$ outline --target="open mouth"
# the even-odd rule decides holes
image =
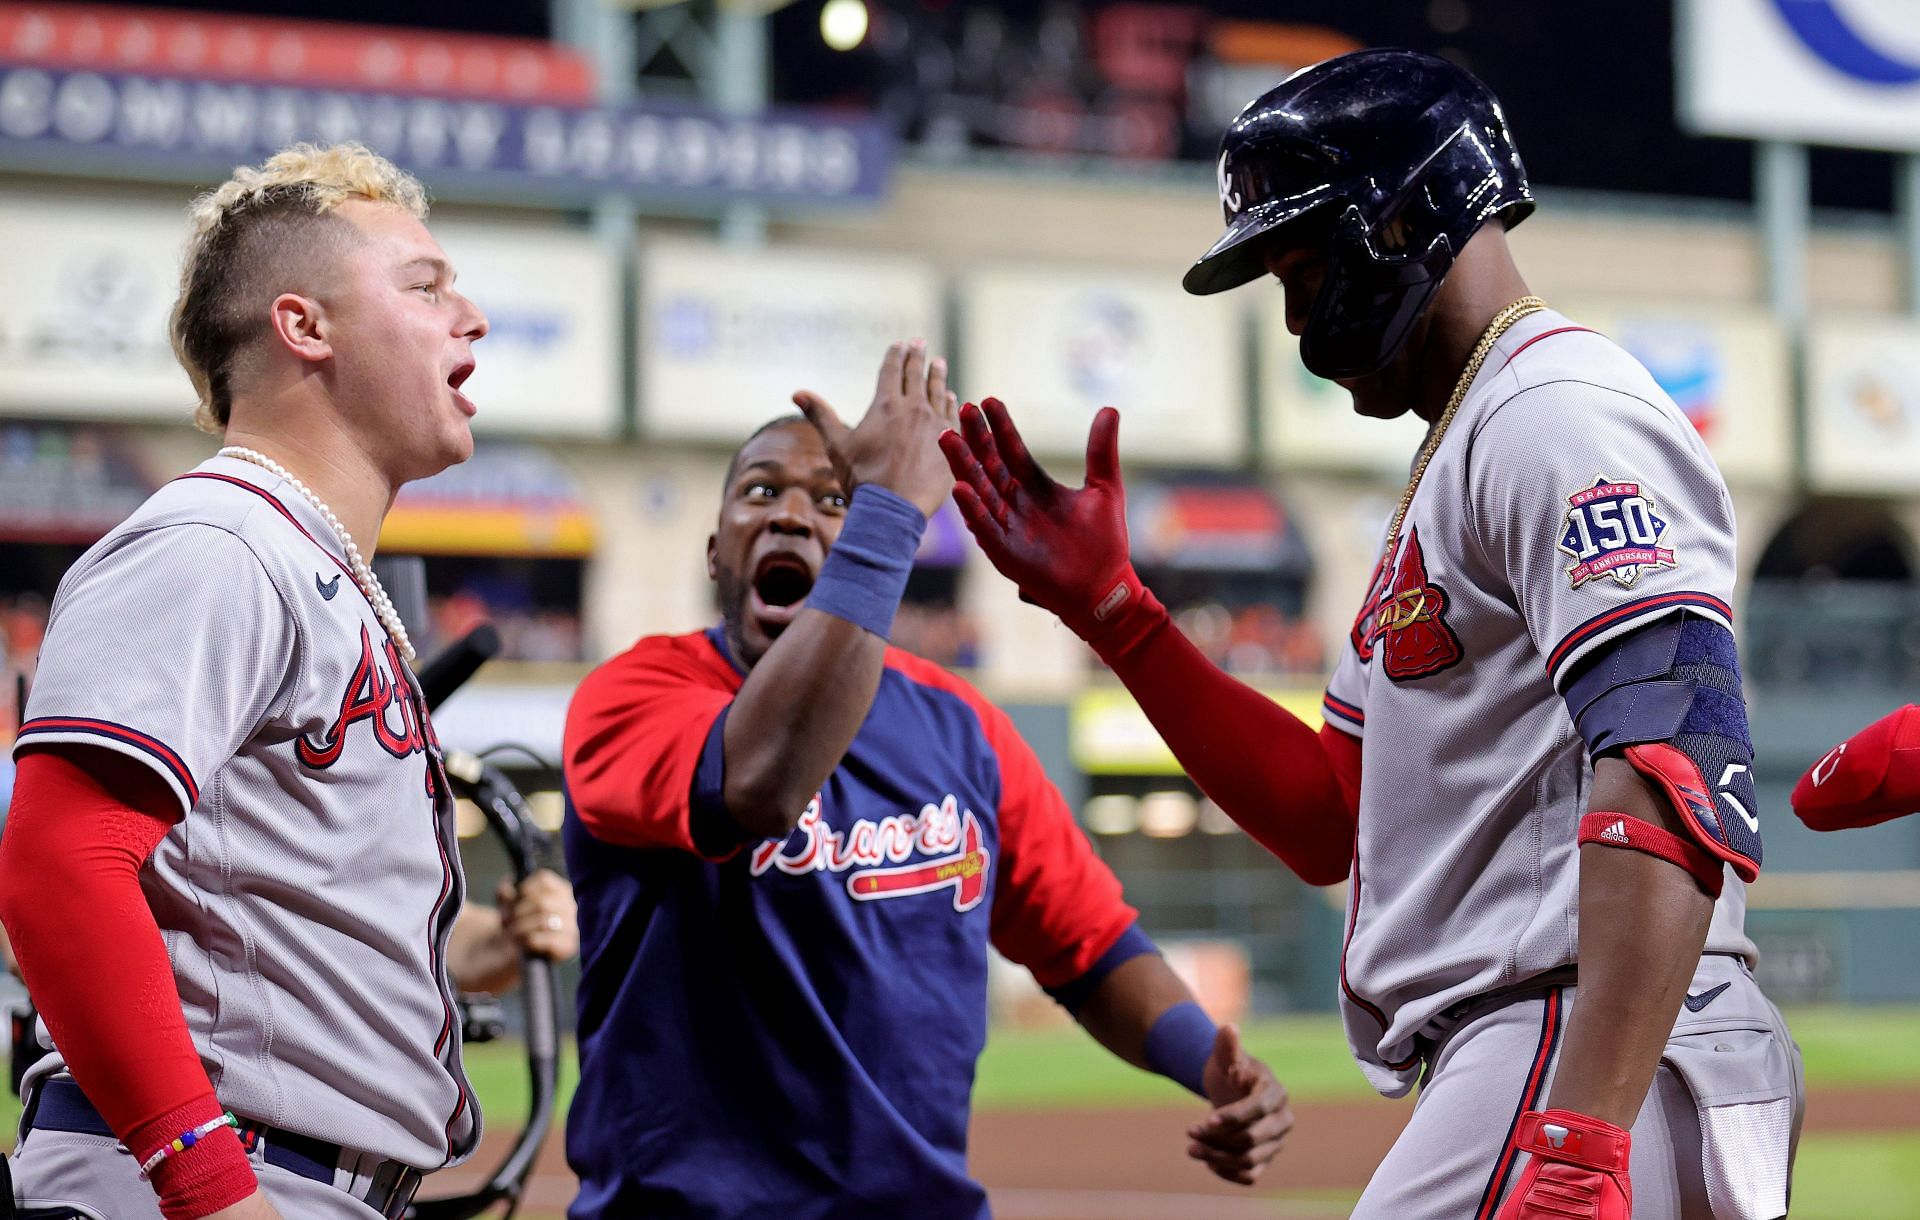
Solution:
[[[753,611],[770,635],[776,635],[797,613],[814,582],[814,573],[799,556],[789,553],[777,553],[763,558],[755,569],[751,584]]]
[[[462,386],[475,370],[476,362],[470,357],[454,367],[446,379],[455,398],[456,402],[467,415],[471,416],[476,413],[478,407],[461,390]]]

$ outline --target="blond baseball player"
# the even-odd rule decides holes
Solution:
[[[366,559],[397,489],[470,456],[472,404],[461,391],[487,320],[453,285],[454,270],[429,232],[420,184],[363,148],[295,146],[197,201],[173,325],[174,347],[200,394],[203,425],[225,433],[220,453],[162,489],[72,567],[57,594],[17,753],[20,779],[0,856],[0,912],[56,1050],[29,1078],[11,1195],[24,1212],[53,1218],[401,1216],[424,1173],[468,1155],[481,1126],[465,1076],[446,953],[463,892],[448,784],[412,667],[413,646]]]

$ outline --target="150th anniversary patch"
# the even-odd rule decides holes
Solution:
[[[1645,571],[1678,565],[1674,549],[1663,544],[1669,523],[1657,513],[1653,493],[1636,482],[1618,481],[1599,475],[1593,484],[1567,495],[1569,507],[1558,548],[1577,561],[1566,570],[1573,589],[1599,577],[1609,577],[1621,587],[1631,587]]]

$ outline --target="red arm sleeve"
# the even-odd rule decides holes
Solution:
[[[697,801],[718,802],[723,774],[716,728],[738,689],[739,677],[697,637],[651,637],[593,671],[577,690],[568,709],[563,748],[564,772],[569,798],[584,827],[597,838],[618,846],[677,849],[700,854],[693,823]]]
[[[186,1027],[164,942],[140,887],[139,872],[178,817],[178,800],[157,773],[140,763],[93,747],[72,752],[32,751],[21,757],[5,833],[0,838],[0,913],[28,988],[76,1082],[123,1143],[142,1161],[163,1144],[223,1113]],[[234,1131],[223,1127],[188,1151],[168,1158],[154,1171],[153,1182],[168,1220],[190,1220],[238,1202],[257,1190],[255,1175]]]
[[[1331,885],[1346,879],[1351,865],[1358,808],[1360,742],[1335,728],[1316,731],[1265,696],[1221,671],[1173,626],[1163,606],[1149,597],[1136,613],[1157,616],[1157,621],[1123,633],[1130,646],[1106,658],[1192,779],[1231,818],[1310,885]]]

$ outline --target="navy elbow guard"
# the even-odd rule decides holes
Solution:
[[[1753,754],[1733,635],[1720,623],[1681,612],[1602,645],[1578,666],[1563,695],[1592,758],[1618,753],[1669,798],[1701,846],[1750,883],[1757,877],[1763,853],[1752,775]]]

